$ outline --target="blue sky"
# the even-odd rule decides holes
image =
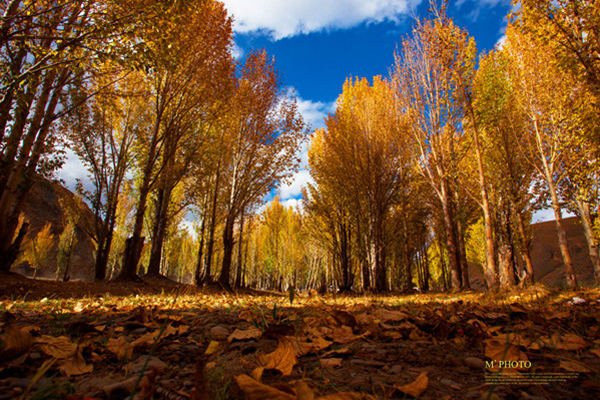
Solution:
[[[235,40],[237,56],[241,59],[253,49],[265,48],[270,55],[274,56],[285,86],[294,88],[298,97],[299,107],[308,123],[314,128],[322,127],[324,115],[334,111],[334,104],[347,77],[371,77],[377,75],[387,76],[393,63],[394,52],[403,38],[409,35],[416,18],[426,17],[430,3],[426,0],[223,0],[234,19]],[[460,27],[466,28],[475,39],[479,50],[486,51],[493,49],[502,38],[511,6],[510,0],[459,0],[448,2],[448,13]],[[290,183],[279,186],[280,199],[286,204],[298,205],[302,187],[310,180],[310,175],[306,169],[306,148],[302,148],[304,163]]]
[[[240,61],[253,49],[263,48],[274,57],[284,85],[295,90],[300,110],[313,129],[323,127],[323,119],[328,112],[334,112],[334,105],[346,78],[357,76],[370,78],[375,75],[387,75],[393,61],[393,54],[400,41],[409,34],[415,19],[426,16],[429,0],[222,0],[234,19],[235,43],[234,53]],[[475,38],[479,51],[489,51],[502,39],[511,5],[510,0],[448,0],[448,13],[458,25],[466,29]],[[300,150],[304,163],[288,184],[282,184],[278,189],[282,201],[290,205],[297,205],[302,187],[311,179],[306,167],[307,160],[305,147]],[[70,156],[60,175],[68,183],[85,174],[78,162]],[[543,213],[536,215],[536,220],[548,219]]]

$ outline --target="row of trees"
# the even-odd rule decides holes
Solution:
[[[8,270],[22,251],[39,254],[38,247],[21,246],[29,225],[20,217],[24,200],[37,175],[51,175],[61,163],[61,148],[68,145],[88,167],[92,181],[79,187],[94,211],[95,278],[136,279],[141,270],[152,276],[166,275],[205,284],[216,278],[223,287],[247,285],[281,290],[289,286],[373,290],[427,288],[433,283],[442,288],[469,288],[470,280],[467,260],[480,260],[487,288],[532,283],[535,278],[530,254],[530,219],[535,210],[550,206],[554,211],[567,286],[577,284],[562,219],[564,209],[578,214],[584,227],[596,279],[600,279],[598,204],[598,168],[600,72],[597,8],[592,1],[524,0],[508,26],[502,46],[478,57],[474,40],[434,4],[429,19],[417,21],[411,35],[401,42],[389,78],[347,79],[334,114],[326,118],[326,128],[313,133],[309,154],[310,173],[314,181],[304,192],[303,212],[284,207],[277,198],[259,215],[253,215],[266,194],[293,173],[305,129],[293,99],[283,91],[272,61],[264,52],[252,52],[242,65],[233,60],[231,20],[222,4],[215,0],[176,2],[156,0],[75,0],[31,2],[12,0],[1,5],[0,42],[0,144],[0,268]],[[65,229],[61,254],[68,254],[73,235]],[[196,219],[194,236],[181,226],[192,214]]]
[[[533,264],[529,253],[531,240],[530,223],[533,211],[549,205],[554,212],[567,287],[576,287],[577,281],[563,222],[564,209],[577,213],[584,227],[596,279],[600,279],[598,252],[598,112],[598,28],[594,1],[522,1],[519,13],[512,16],[502,46],[478,57],[474,40],[447,16],[444,8],[433,5],[430,19],[417,21],[411,35],[402,41],[389,78],[374,77],[371,84],[365,79],[348,79],[338,100],[335,114],[327,117],[325,129],[315,132],[310,145],[310,171],[315,183],[307,189],[306,211],[312,222],[321,226],[316,233],[339,273],[339,287],[344,291],[356,286],[379,291],[393,288],[411,288],[415,282],[427,289],[427,277],[438,274],[444,286],[458,289],[469,288],[468,247],[469,233],[481,235],[483,278],[488,289],[534,282]]]
[[[79,186],[94,213],[95,279],[101,280],[116,269],[123,280],[138,279],[142,255],[146,274],[158,276],[168,272],[169,262],[182,257],[172,255],[173,248],[189,253],[190,237],[180,231],[178,224],[187,213],[195,212],[200,222],[194,274],[199,283],[212,281],[217,228],[222,224],[222,252],[219,282],[226,287],[230,286],[234,226],[244,220],[244,213],[254,208],[277,183],[291,174],[299,162],[296,154],[306,130],[293,98],[282,91],[273,60],[263,51],[252,52],[241,65],[233,59],[232,22],[222,3],[212,0],[177,2],[156,0],[114,1],[75,0],[30,2],[11,0],[2,6],[0,49],[2,75],[0,107],[2,158],[0,168],[0,268],[7,271],[16,260],[29,225],[18,223],[24,200],[37,175],[51,175],[62,163],[60,148],[69,147],[88,168],[91,180]],[[189,265],[189,258],[175,262]]]

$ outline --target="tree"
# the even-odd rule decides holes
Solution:
[[[220,128],[231,135],[226,137],[227,143],[227,163],[221,166],[225,171],[226,198],[225,223],[223,234],[223,262],[218,282],[225,288],[230,288],[230,274],[234,244],[234,224],[242,212],[260,199],[279,182],[291,176],[299,164],[297,150],[304,139],[305,127],[293,98],[283,95],[281,91],[281,83],[274,68],[274,59],[269,59],[265,51],[257,51],[248,56],[237,80],[227,117],[223,119]]]
[[[200,2],[180,3],[171,8],[165,5],[164,18],[153,25],[145,25],[140,37],[149,41],[149,53],[146,59],[148,73],[146,79],[153,110],[152,128],[140,136],[140,144],[144,150],[140,152],[138,160],[141,178],[138,191],[138,198],[132,234],[127,240],[123,260],[122,279],[135,279],[144,241],[142,234],[144,218],[149,194],[157,187],[161,193],[161,206],[156,220],[161,224],[156,231],[156,246],[161,250],[166,226],[166,208],[173,188],[185,174],[188,165],[197,154],[205,140],[209,121],[216,117],[221,99],[226,98],[232,71],[231,44],[231,20],[222,4],[215,1]],[[156,250],[151,258],[153,263],[151,272],[157,273],[161,253]]]
[[[449,38],[464,38],[464,33],[454,26],[453,22],[443,15],[434,20],[418,21],[411,37],[403,40],[400,52],[396,53],[393,78],[400,104],[399,111],[406,116],[415,148],[416,166],[419,172],[429,184],[436,195],[442,210],[452,286],[457,289],[463,286],[462,270],[468,266],[461,264],[460,248],[456,215],[455,195],[458,163],[462,157],[464,104],[461,100],[465,94],[456,79],[456,72],[465,68],[466,60],[456,59],[454,52],[459,50],[468,53],[472,52],[472,43],[461,40],[457,41],[454,47],[447,47]]]
[[[19,260],[28,262],[29,264],[34,270],[33,278],[35,278],[39,270],[45,267],[48,267],[51,262],[55,259],[53,252],[55,247],[54,238],[54,234],[51,233],[51,224],[47,223],[25,246]]]
[[[530,189],[534,176],[534,170],[519,149],[526,144],[524,134],[526,117],[518,104],[514,85],[511,84],[509,69],[510,62],[504,51],[493,51],[481,58],[474,85],[475,98],[474,109],[482,131],[482,140],[486,150],[486,164],[493,184],[494,194],[499,210],[503,209],[508,221],[498,221],[498,225],[508,229],[515,224],[519,239],[515,238],[524,260],[525,266],[523,278],[530,283],[534,282],[533,267],[530,254],[531,237],[527,229],[532,211]],[[500,245],[504,247],[513,244],[505,243]]]
[[[549,48],[545,48],[531,40],[529,36],[521,33],[511,25],[507,28],[507,40],[503,48],[510,60],[510,68],[511,84],[515,86],[519,105],[527,119],[525,132],[526,144],[522,149],[528,161],[545,183],[551,202],[555,217],[560,249],[565,267],[567,287],[575,287],[577,283],[562,217],[562,204],[559,198],[559,189],[568,175],[568,170],[576,166],[568,162],[568,156],[574,132],[579,128],[574,111],[576,107],[577,97],[572,95],[577,91],[578,85],[571,76],[561,71]]]
[[[18,254],[18,243],[10,241],[23,235],[14,235],[23,202],[29,191],[35,175],[52,173],[61,163],[60,155],[54,151],[54,146],[60,138],[59,131],[52,129],[54,122],[82,104],[65,102],[64,91],[66,86],[89,78],[87,67],[95,60],[126,54],[133,47],[144,47],[138,42],[136,46],[124,39],[132,26],[133,17],[146,10],[144,2],[125,2],[118,0],[104,2],[77,0],[73,1],[39,1],[33,2],[11,1],[6,3],[0,27],[0,69],[2,77],[0,84],[0,140],[2,147],[0,158],[0,269],[8,270]],[[27,225],[21,225],[21,229],[26,229]]]

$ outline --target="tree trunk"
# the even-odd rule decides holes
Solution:
[[[171,189],[163,187],[158,190],[158,196],[156,208],[155,219],[153,226],[153,231],[152,244],[147,274],[153,276],[160,276],[160,268],[165,235],[168,224],[168,207],[170,200]]]
[[[230,289],[231,288],[229,280],[230,280],[230,273],[232,261],[233,250],[235,242],[233,235],[233,230],[235,219],[235,215],[230,213],[227,217],[223,234],[223,258],[221,271],[218,280],[219,284],[226,289]]]
[[[585,235],[588,246],[588,251],[592,264],[596,282],[600,282],[600,257],[598,244],[594,236],[593,230],[594,222],[592,219],[592,215],[590,211],[590,205],[588,202],[576,198],[575,201],[584,230]]]
[[[565,276],[567,287],[573,289],[577,287],[577,282],[567,240],[566,231],[563,224],[563,220],[557,193],[552,179],[547,179],[548,184],[552,200],[552,206],[555,216],[559,245],[565,267]]]
[[[245,214],[243,208],[242,210],[240,220],[239,235],[238,242],[239,240],[237,259],[237,268],[234,286],[237,288],[241,287],[242,276],[243,266],[243,234],[245,219]]]
[[[205,270],[203,274],[203,284],[210,283],[212,279],[211,276],[211,266],[213,254],[214,241],[214,237],[216,224],[216,213],[218,197],[219,186],[220,180],[220,160],[219,160],[215,174],[215,182],[213,196],[211,206],[211,222],[209,228],[209,235],[207,245],[205,265]]]
[[[466,256],[465,236],[466,230],[463,221],[459,220],[457,222],[457,229],[459,245],[459,250],[461,267],[462,275],[462,288],[465,289],[470,290],[470,279],[469,275],[468,264]]]
[[[526,233],[522,214],[517,212],[516,214],[518,226],[519,234],[521,238],[522,242],[522,255],[525,262],[525,274],[524,278],[525,283],[533,284],[535,281],[534,271],[532,262],[530,254],[530,241]]]
[[[504,288],[515,286],[517,282],[516,266],[514,260],[513,236],[511,227],[510,206],[503,201],[501,213],[501,226],[499,232],[499,269],[500,286]]]
[[[197,260],[196,264],[195,279],[195,285],[200,286],[203,280],[202,275],[203,267],[202,269],[203,256],[205,233],[207,214],[208,193],[206,193],[204,203],[202,207],[202,216],[201,229],[199,241]]]
[[[340,287],[340,292],[345,292],[350,291],[352,284],[349,249],[349,241],[350,241],[348,229],[345,223],[339,223],[340,235],[340,265],[342,276],[342,283]]]
[[[450,271],[450,283],[452,289],[459,290],[462,285],[462,275],[459,261],[457,239],[455,224],[456,223],[450,203],[451,201],[448,191],[447,185],[443,183],[443,199],[441,199],[445,230],[446,232],[446,242]]]

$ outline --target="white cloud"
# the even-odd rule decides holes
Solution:
[[[184,218],[179,224],[179,228],[185,230],[191,235],[194,240],[197,240],[197,232],[195,224],[198,222],[194,220],[189,220]]]
[[[535,212],[532,217],[532,223],[537,223],[549,221],[555,221],[554,211],[550,208],[545,209],[541,210]],[[574,217],[575,214],[563,210],[562,215],[563,218],[567,218]]]
[[[302,188],[306,187],[306,184],[313,181],[312,177],[307,169],[300,169],[292,178],[291,182],[280,186],[279,191],[279,196],[282,201],[296,198],[301,196]]]
[[[234,31],[241,33],[260,32],[268,35],[277,40],[287,37],[330,29],[346,29],[367,22],[398,21],[400,16],[406,15],[422,0],[252,0],[223,0],[224,4],[234,18]]]
[[[495,45],[496,48],[501,49],[502,49],[503,46],[507,39],[507,37],[504,33],[498,40]]]
[[[243,49],[236,43],[234,42],[231,49],[232,55],[235,60],[240,60],[244,55],[245,54]]]
[[[289,199],[280,203],[285,207],[290,207],[299,211],[302,211],[303,209],[303,204],[301,199]]]
[[[328,114],[335,111],[335,101],[329,102],[314,101],[303,99],[297,96],[297,103],[299,112],[303,115],[304,121],[309,125],[312,130],[323,128],[325,125],[325,118]]]
[[[81,180],[85,189],[89,190],[91,186],[89,182],[89,173],[85,166],[75,153],[70,149],[65,149],[65,155],[66,153],[65,161],[61,169],[57,171],[58,178],[64,180],[67,188],[74,191],[77,179]]]

